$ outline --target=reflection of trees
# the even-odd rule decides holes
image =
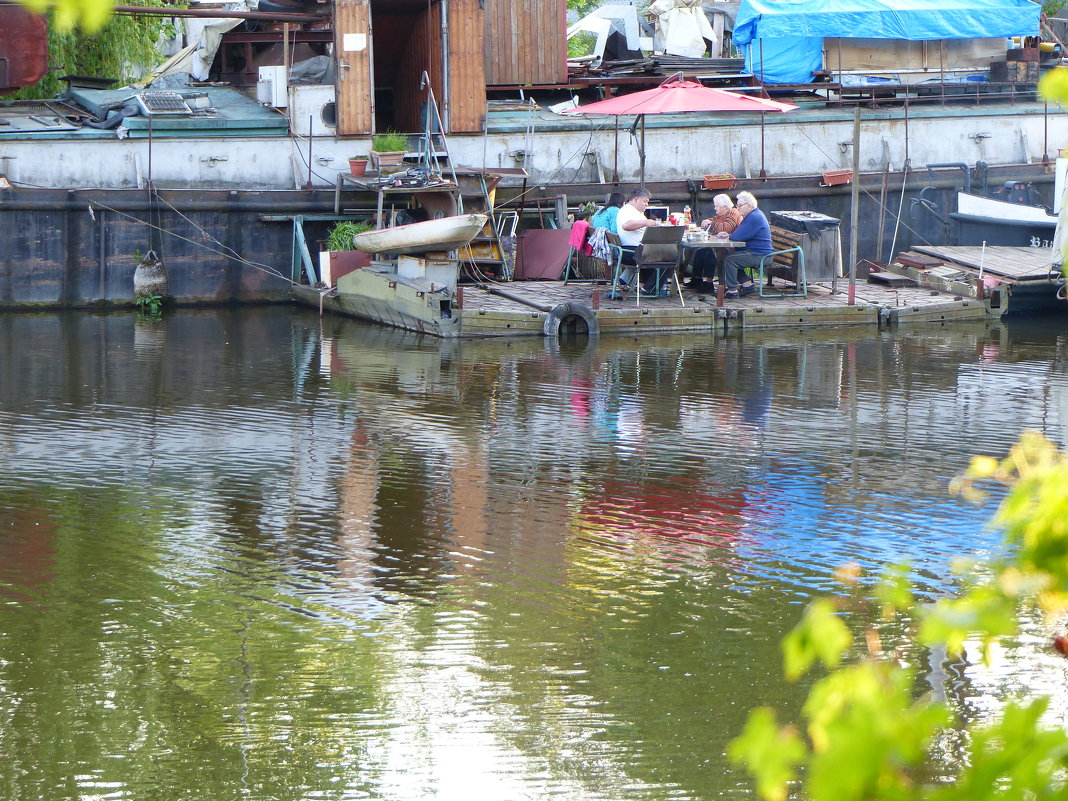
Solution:
[[[249,548],[236,548],[224,559],[213,541],[202,542],[143,494],[113,487],[65,492],[48,486],[5,499],[5,508],[33,509],[37,514],[4,519],[19,525],[11,541],[34,542],[42,518],[50,534],[44,546],[7,552],[13,597],[31,597],[32,603],[0,607],[5,636],[0,643],[1,784],[10,798],[76,798],[104,787],[121,787],[133,797],[201,798],[206,788],[216,795],[303,799],[310,791],[338,795],[337,775],[347,775],[349,787],[374,788],[358,735],[337,721],[357,721],[382,706],[374,678],[379,671],[374,643],[340,621],[316,623],[306,602],[284,590],[285,580],[275,564],[248,561]],[[47,569],[39,564],[42,551],[51,554]]]

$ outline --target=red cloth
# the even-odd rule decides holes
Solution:
[[[587,255],[592,255],[593,250],[589,242],[589,236],[592,231],[590,224],[584,220],[579,220],[572,224],[569,240],[569,245]]]

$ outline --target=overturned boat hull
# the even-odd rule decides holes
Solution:
[[[488,220],[488,216],[484,214],[465,214],[365,232],[355,236],[353,242],[356,249],[369,253],[413,254],[451,251],[467,245],[482,231]]]

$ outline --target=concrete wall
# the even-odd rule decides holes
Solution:
[[[292,188],[333,186],[338,172],[346,172],[348,155],[368,151],[368,142],[320,137],[312,139],[264,138],[155,139],[150,146],[147,139],[25,140],[0,139],[0,172],[19,185],[68,188],[138,188],[151,176],[155,186],[182,188]],[[766,171],[771,176],[811,175],[851,166],[852,111],[821,109],[766,117],[762,135],[759,117],[719,118],[697,126],[678,119],[646,118],[647,181],[677,181],[725,171],[741,177]],[[929,163],[986,161],[994,165],[1034,162],[1068,144],[1068,117],[1056,109],[1046,115],[1042,104],[995,105],[912,109],[907,123],[902,109],[864,110],[861,137],[862,170],[881,170],[887,162],[898,170],[907,156],[915,170]],[[527,167],[531,183],[563,183],[607,180],[636,181],[639,174],[638,147],[627,131],[629,120],[622,119],[617,134],[615,118],[573,120],[542,111],[531,116],[516,114],[492,122],[488,135],[450,136],[447,143],[455,163],[468,166]]]

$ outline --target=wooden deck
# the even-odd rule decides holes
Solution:
[[[579,303],[594,311],[602,333],[659,333],[693,331],[726,332],[734,330],[856,325],[884,326],[910,323],[984,319],[996,315],[985,302],[920,287],[896,287],[858,282],[853,306],[848,304],[847,281],[839,281],[836,293],[828,283],[809,284],[807,297],[751,296],[727,300],[720,307],[714,294],[696,293],[684,288],[682,303],[677,292],[663,298],[612,300],[605,297],[610,287],[596,284],[552,281],[530,281],[463,287],[464,330],[468,335],[482,329],[487,333],[539,333],[546,313],[562,303]]]

